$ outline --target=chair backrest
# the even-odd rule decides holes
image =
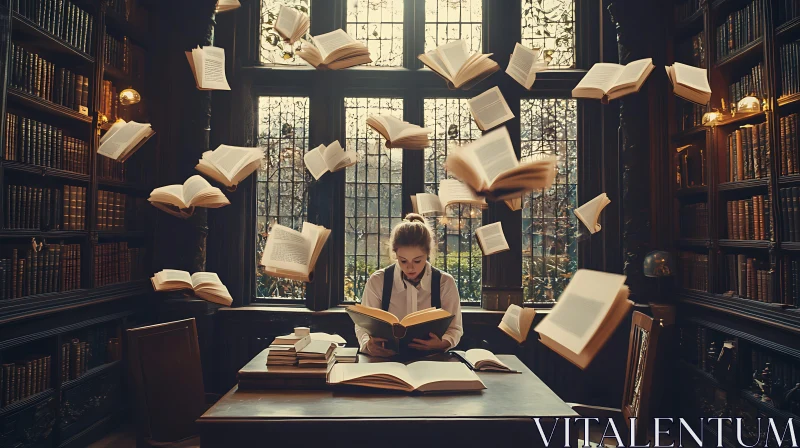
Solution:
[[[649,424],[652,392],[651,390],[655,367],[658,341],[661,330],[661,325],[654,323],[654,319],[636,310],[633,314],[628,352],[628,356],[622,403],[621,408],[623,417],[627,425],[631,424],[630,418],[635,416],[636,443],[646,443]]]
[[[205,396],[195,318],[127,330],[128,346],[128,358],[133,397],[137,420],[139,436],[146,440],[161,442],[171,442],[181,440],[196,434],[195,421],[204,411]]]

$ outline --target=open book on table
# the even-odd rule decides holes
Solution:
[[[512,113],[499,88],[500,87],[494,87],[469,100],[468,103],[472,116],[478,126],[482,131],[486,131],[514,118],[514,114]]]
[[[195,79],[198,90],[231,90],[226,77],[225,68],[225,52],[223,48],[208,46],[199,47],[185,53]]]
[[[228,306],[232,305],[232,298],[224,284],[221,281],[216,273],[210,272],[196,272],[190,275],[188,272],[180,270],[166,269],[158,272],[151,277],[151,281],[156,291],[173,291],[186,289],[193,290],[196,296],[208,301]]]
[[[477,348],[465,351],[453,350],[449,352],[457,357],[473,370],[478,371],[491,371],[513,373],[522,373],[512,369],[496,357],[491,351]]]
[[[419,61],[441,76],[448,82],[448,86],[452,88],[469,88],[490,75],[499,69],[498,63],[490,59],[491,54],[484,54],[476,53],[470,54],[465,40],[455,40],[418,56]]]
[[[433,130],[415,125],[389,115],[372,115],[367,118],[366,123],[385,138],[387,148],[423,149],[431,145],[428,136]]]
[[[360,326],[371,336],[386,339],[386,348],[398,352],[405,352],[405,348],[414,338],[429,339],[429,333],[434,333],[440,338],[445,334],[454,316],[444,309],[429,308],[408,314],[401,320],[391,313],[378,308],[373,308],[357,304],[346,307],[346,311],[356,325]]]
[[[633,302],[629,300],[629,288],[624,284],[626,276],[584,269],[580,269],[576,272],[551,311],[534,329],[539,333],[541,342],[580,368],[585,369],[607,341],[632,308]]]
[[[475,235],[484,256],[487,256],[496,253],[510,250],[508,243],[504,235],[501,222],[496,222],[491,224],[479,227],[475,231]]]
[[[536,78],[536,73],[548,69],[548,62],[540,60],[540,51],[538,48],[530,49],[517,42],[507,66],[506,73],[525,88],[530,90]]]
[[[496,200],[515,199],[530,191],[550,187],[555,177],[555,169],[556,157],[550,156],[538,160],[520,163],[517,158],[506,127],[501,127],[486,134],[465,146],[449,153],[446,160],[446,166],[450,173],[468,185],[480,195]]]
[[[463,183],[455,179],[445,179],[440,182],[438,190],[438,195],[429,193],[420,193],[411,196],[412,207],[414,212],[426,216],[444,216],[446,211],[446,207],[455,204],[464,204],[483,208],[487,206],[485,199],[476,195],[473,190]]]
[[[114,123],[111,127],[101,138],[98,153],[109,158],[122,162],[126,160],[137,150],[151,137],[155,134],[150,125],[145,123],[138,123],[134,121],[127,122],[121,120]]]
[[[369,51],[364,44],[354,39],[341,28],[331,32],[312,37],[311,42],[303,41],[300,49],[296,54],[310,64],[316,68],[333,70],[346,68],[372,62]]]
[[[580,221],[584,224],[591,234],[593,234],[601,230],[601,226],[598,222],[601,211],[612,201],[607,197],[606,193],[601,193],[601,194],[577,208],[573,210],[574,214],[578,217]]]
[[[290,44],[293,44],[306,34],[310,26],[310,21],[308,15],[297,9],[283,5],[281,5],[275,22],[274,29],[278,35]]]
[[[335,364],[328,375],[328,384],[334,384],[353,385],[367,387],[412,392],[478,391],[487,388],[478,376],[465,365],[457,362],[427,361],[418,361],[406,365],[394,362]]]
[[[201,176],[193,175],[182,184],[170,185],[157,188],[152,191],[148,200],[156,207],[166,212],[182,218],[184,218],[191,214],[185,210],[193,207],[216,208],[222,207],[230,204],[225,195],[221,192],[219,188],[213,186]]]
[[[311,175],[317,180],[327,172],[334,172],[353,165],[358,162],[358,156],[356,150],[351,150],[345,151],[337,140],[326,146],[321,145],[307,152],[304,156],[304,162]]]
[[[305,282],[309,282],[315,265],[321,251],[330,234],[330,230],[322,226],[304,222],[302,228],[302,232],[277,224],[273,225],[269,232],[261,261],[266,273],[272,276]]]
[[[240,182],[259,168],[264,158],[264,151],[260,148],[231,146],[227,145],[220,145],[215,150],[204,152],[195,169],[223,185],[230,187],[236,186]]]
[[[631,62],[626,65],[622,65],[610,63],[595,63],[572,91],[572,97],[577,98],[585,98],[600,99],[606,102],[633,93],[638,92],[650,73],[654,68],[651,57]]]
[[[674,93],[678,96],[692,102],[703,105],[707,104],[711,97],[711,88],[708,81],[707,70],[691,66],[676,62],[671,66],[665,67],[667,73],[673,88]]]
[[[520,344],[526,341],[529,332],[533,322],[536,312],[535,308],[524,308],[512,303],[506,310],[500,324],[498,326],[499,329],[515,340]]]

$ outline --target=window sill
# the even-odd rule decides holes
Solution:
[[[338,306],[327,310],[317,311],[313,311],[301,305],[289,305],[277,306],[270,304],[258,304],[244,307],[228,308],[220,308],[219,312],[231,313],[236,312],[277,313],[297,314],[318,315],[345,314],[345,306]],[[497,314],[504,314],[504,311],[485,310],[478,307],[462,307],[462,314],[486,315]],[[544,308],[541,309],[537,308],[537,314],[549,314],[552,309]]]

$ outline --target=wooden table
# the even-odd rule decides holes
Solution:
[[[379,448],[395,446],[410,448],[433,446],[440,448],[470,446],[486,443],[490,446],[544,446],[533,417],[540,417],[545,434],[549,436],[556,417],[578,417],[576,413],[553,392],[514,355],[499,355],[499,359],[522,374],[481,372],[477,373],[488,388],[481,392],[426,395],[398,393],[373,389],[284,390],[240,391],[235,387],[224,396],[198,420],[203,447],[265,446],[350,447],[371,445]],[[550,446],[563,446],[563,419],[554,434]],[[573,424],[570,433],[578,432]]]

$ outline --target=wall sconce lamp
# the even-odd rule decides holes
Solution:
[[[119,95],[120,104],[124,106],[128,106],[139,103],[141,100],[141,96],[138,91],[130,87],[121,91]]]

